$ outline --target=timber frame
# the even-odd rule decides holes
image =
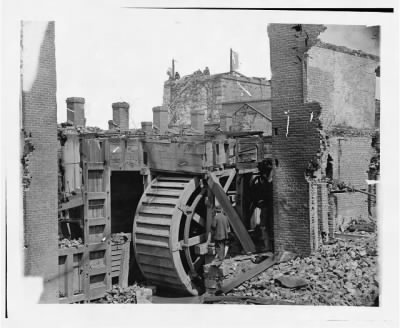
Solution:
[[[75,165],[74,172],[65,172],[61,179],[65,179],[65,175],[82,177],[82,182],[77,190],[59,190],[59,212],[64,221],[70,211],[78,208],[82,209],[82,217],[74,220],[79,220],[84,232],[79,265],[81,269],[77,279],[83,283],[82,291],[84,296],[75,297],[71,291],[64,294],[63,302],[86,301],[103,296],[111,286],[112,271],[111,244],[110,174],[115,171],[136,171],[142,175],[145,189],[156,176],[168,174],[179,175],[188,175],[199,178],[204,188],[202,195],[206,200],[207,211],[206,218],[206,230],[209,235],[216,201],[227,214],[234,232],[246,253],[255,252],[255,246],[245,226],[245,211],[243,207],[241,187],[242,175],[258,173],[257,164],[271,156],[271,137],[262,137],[262,132],[251,132],[225,133],[219,132],[190,135],[166,135],[148,134],[132,131],[123,134],[110,131],[86,132],[76,131],[75,127],[59,128],[65,136],[68,144],[68,138],[72,136],[79,139],[79,166]],[[77,154],[68,154],[74,147],[60,147],[63,159],[73,158],[73,163],[77,163]],[[60,249],[60,256],[66,256],[66,264],[73,265],[72,255],[68,255],[68,250]],[[196,245],[196,252],[204,253],[210,238],[203,244]],[[60,275],[66,270],[65,266],[60,266]],[[235,195],[229,190],[236,186]],[[70,276],[70,285],[75,283]],[[64,171],[72,168],[66,165]],[[231,204],[234,199],[236,206]]]

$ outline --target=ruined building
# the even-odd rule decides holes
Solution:
[[[175,292],[195,295],[202,292],[207,281],[202,267],[214,257],[208,238],[214,211],[218,204],[228,215],[230,224],[241,249],[251,253],[257,250],[257,241],[249,232],[256,202],[263,198],[269,209],[268,220],[273,222],[273,251],[289,250],[304,255],[312,253],[322,242],[334,237],[336,226],[335,219],[342,217],[364,217],[373,214],[374,201],[367,194],[350,192],[351,188],[373,192],[365,183],[366,179],[379,179],[379,102],[375,96],[379,58],[357,51],[322,43],[317,39],[326,27],[318,25],[271,24],[268,28],[270,43],[272,80],[249,78],[237,73],[211,74],[199,73],[165,82],[163,104],[153,108],[153,122],[142,122],[141,129],[129,129],[129,103],[116,101],[109,108],[112,119],[107,130],[88,127],[85,117],[85,98],[72,96],[66,100],[68,121],[56,126],[56,82],[54,40],[54,23],[38,29],[38,40],[27,40],[22,26],[22,55],[26,43],[39,45],[36,74],[29,80],[26,73],[32,62],[22,60],[23,87],[21,91],[22,143],[21,153],[24,195],[24,238],[25,274],[44,277],[44,290],[41,301],[67,303],[88,301],[102,297],[115,280],[123,287],[140,277],[155,285],[171,289]],[[273,181],[266,179],[265,196],[254,193],[254,178],[271,175],[273,165]],[[370,171],[373,163],[378,169]],[[29,28],[35,28],[35,23],[30,23]]]
[[[321,234],[333,236],[335,225],[334,219],[339,216],[348,216],[353,217],[368,216],[368,198],[365,194],[345,192],[337,187],[342,183],[366,190],[370,163],[377,151],[372,142],[375,137],[375,117],[376,109],[375,100],[376,76],[375,71],[379,65],[379,57],[320,42],[317,37],[327,28],[321,25],[271,24],[268,28],[271,55],[272,121],[273,136],[272,143],[272,152],[275,164],[274,187],[274,229],[276,250],[286,249],[308,254],[317,247],[321,241]]]
[[[55,50],[55,29],[54,22],[23,22],[21,28],[21,52],[22,56],[21,77],[21,104],[22,142],[21,153],[23,184],[24,228],[24,243],[23,247],[25,276],[43,277],[43,292],[39,301],[46,303],[52,303],[57,302],[58,281],[58,250],[56,246],[58,241],[57,204],[57,185],[58,177],[57,156],[58,142],[57,138],[56,81]],[[33,57],[26,57],[29,53]]]
[[[163,107],[168,109],[169,121],[170,125],[186,125],[191,123],[191,115],[200,117],[206,124],[206,129],[212,129],[219,125],[221,119],[222,128],[225,128],[225,123],[227,120],[231,131],[250,130],[259,130],[264,131],[265,135],[271,135],[271,108],[270,101],[271,93],[269,81],[263,78],[248,77],[236,72],[223,73],[211,75],[202,73],[199,69],[199,71],[176,80],[169,80],[164,83]]]

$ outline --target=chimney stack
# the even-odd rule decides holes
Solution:
[[[121,131],[125,131],[129,130],[129,104],[126,102],[114,102],[116,103],[112,103],[113,115],[113,120],[115,124],[119,127]]]
[[[85,101],[85,99],[81,97],[70,97],[66,99],[67,107],[67,120],[72,122],[76,126],[85,126],[86,124],[85,111],[84,107]]]
[[[153,126],[157,127],[159,131],[159,134],[165,134],[168,128],[168,109],[164,106],[156,106],[158,107],[153,107]]]
[[[225,131],[229,132],[231,130],[232,124],[232,114],[226,113],[222,113],[220,116],[220,127],[221,131]]]
[[[152,132],[152,122],[150,121],[143,121],[145,122],[141,122],[142,131],[146,134],[151,134]]]
[[[191,127],[195,130],[199,132],[204,134],[204,121],[205,111],[203,110],[192,110],[191,113]]]

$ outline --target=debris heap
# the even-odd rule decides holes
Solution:
[[[362,237],[358,236],[347,239],[339,239],[334,245],[324,245],[312,256],[303,258],[297,257],[285,263],[280,263],[271,267],[264,272],[234,289],[226,295],[240,296],[265,297],[278,301],[287,301],[294,304],[313,305],[335,305],[368,306],[376,305],[379,289],[377,274],[377,245],[376,234],[363,233]]]

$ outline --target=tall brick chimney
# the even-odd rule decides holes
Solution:
[[[113,119],[114,123],[118,125],[121,131],[124,131],[129,130],[129,104],[126,102],[116,102],[112,104],[113,114]]]
[[[204,133],[204,121],[205,111],[203,110],[192,110],[191,113],[191,127],[195,130],[201,133]]]
[[[158,128],[159,132],[159,134],[163,134],[167,131],[168,127],[168,109],[164,106],[156,106],[158,107],[153,107],[153,125]]]
[[[152,122],[150,121],[143,121],[142,123],[141,121],[141,126],[144,133],[147,134],[151,134],[152,132]]]
[[[232,114],[226,113],[221,113],[220,116],[220,129],[223,131],[229,131],[231,130],[232,122]]]
[[[67,120],[72,122],[76,126],[85,126],[86,124],[85,111],[84,106],[85,102],[85,98],[79,97],[70,97],[66,99],[67,107]]]

